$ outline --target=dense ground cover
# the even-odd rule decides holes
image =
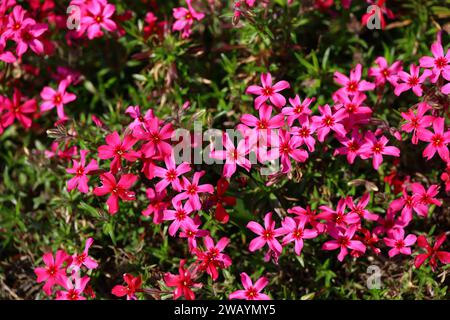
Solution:
[[[450,91],[450,2],[446,0],[364,1],[312,0],[230,1],[208,0],[177,1],[49,0],[0,0],[0,297],[10,299],[78,299],[82,298],[197,299],[447,299],[450,246],[446,236],[450,229],[449,95]]]

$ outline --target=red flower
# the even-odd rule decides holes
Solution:
[[[123,278],[127,286],[119,285],[114,286],[111,292],[114,295],[118,297],[122,297],[126,295],[127,296],[127,300],[135,300],[137,299],[135,295],[136,292],[141,292],[142,290],[140,288],[142,284],[142,281],[141,276],[135,277],[134,277],[130,274],[125,274],[124,273]]]
[[[6,113],[4,113],[0,120],[2,126],[5,128],[11,125],[14,121],[16,119],[21,123],[24,128],[30,128],[32,123],[31,114],[37,110],[37,105],[35,99],[30,99],[23,103],[21,102],[22,96],[19,90],[14,89],[14,93],[12,101],[6,98],[2,101],[3,107],[2,109],[6,110]]]
[[[125,201],[130,201],[135,200],[135,193],[131,191],[128,191],[138,178],[138,177],[132,174],[124,174],[117,184],[115,177],[109,172],[101,175],[100,179],[103,185],[94,189],[94,194],[97,196],[103,196],[107,194],[111,194],[107,201],[108,210],[111,215],[114,215],[119,209],[119,198]]]
[[[416,268],[420,268],[425,261],[429,259],[429,263],[433,271],[434,271],[437,265],[436,257],[443,265],[450,264],[450,252],[442,251],[437,251],[442,245],[446,239],[446,234],[444,233],[436,237],[435,243],[433,248],[427,240],[425,236],[422,235],[418,237],[417,242],[418,246],[425,249],[427,252],[423,254],[420,254],[415,257],[414,263]]]
[[[215,195],[210,196],[209,201],[216,205],[215,218],[222,223],[227,223],[229,220],[229,215],[223,206],[236,206],[236,198],[229,196],[224,196],[229,186],[229,182],[224,178],[220,178],[217,183],[217,191]]]
[[[194,282],[197,277],[197,271],[194,267],[194,270],[187,269],[183,268],[186,262],[185,260],[180,260],[179,275],[175,275],[171,273],[166,273],[164,276],[164,281],[168,287],[176,287],[174,291],[174,299],[184,296],[186,300],[195,300],[195,295],[191,288],[201,288],[203,284]]]

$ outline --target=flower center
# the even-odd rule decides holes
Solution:
[[[54,99],[54,103],[56,104],[60,104],[62,102],[62,98],[60,94],[56,94],[58,95],[55,95]]]
[[[395,244],[395,247],[398,249],[400,249],[404,247],[405,245],[404,241],[402,240],[397,240]]]
[[[300,229],[295,230],[293,233],[294,238],[298,239],[302,239],[303,237],[303,229],[299,228]]]
[[[263,233],[263,238],[267,240],[269,240],[273,239],[273,231],[271,230],[265,230]]]
[[[373,147],[372,146],[372,151],[375,153],[380,153],[382,152],[384,148],[382,144],[380,143],[375,143]]]
[[[419,84],[419,80],[418,77],[414,76],[411,76],[410,78],[409,76],[408,83],[410,86],[415,86]]]
[[[190,195],[195,195],[197,192],[197,186],[195,185],[191,185],[187,188],[186,192]]]
[[[273,88],[269,87],[265,87],[263,90],[263,94],[266,96],[270,96],[273,95],[274,91],[273,92]]]
[[[444,139],[443,138],[441,135],[434,135],[432,138],[432,140],[433,146],[438,147],[442,146],[443,144]]]
[[[440,57],[435,60],[435,66],[440,69],[444,68],[448,63],[448,60],[444,57]]]
[[[334,124],[334,120],[331,116],[327,116],[323,119],[323,123],[324,125],[329,127],[333,125]]]
[[[173,169],[171,169],[166,172],[166,178],[170,181],[174,181],[176,179],[177,175],[175,170]]]
[[[99,23],[103,21],[101,20],[103,20],[101,16],[96,16],[95,19],[96,22]]]
[[[347,90],[351,92],[353,92],[357,91],[358,87],[358,83],[354,81],[350,81],[347,86]]]

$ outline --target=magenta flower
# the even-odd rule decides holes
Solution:
[[[360,63],[354,69],[350,71],[350,76],[348,77],[339,72],[334,72],[334,81],[343,86],[343,88],[339,89],[335,94],[337,95],[343,93],[350,95],[354,95],[358,92],[369,91],[375,89],[375,84],[366,81],[361,79],[362,73],[362,67]]]
[[[131,149],[137,141],[132,135],[126,135],[122,141],[116,130],[114,132],[106,136],[105,140],[108,145],[103,145],[98,148],[98,152],[99,158],[103,160],[113,158],[111,165],[111,172],[114,174],[118,172],[118,170],[122,168],[122,159],[132,162],[136,161],[139,157],[139,153]]]
[[[199,229],[200,223],[200,221],[197,222],[191,219],[187,219],[181,226],[182,231],[179,233],[179,237],[182,238],[187,238],[188,242],[189,252],[193,252],[196,247],[197,249],[197,238],[205,237],[205,236],[209,235],[209,231]]]
[[[166,199],[167,195],[167,191],[163,190],[160,192],[155,192],[155,190],[151,188],[147,188],[146,193],[147,199],[150,200],[150,203],[146,209],[142,211],[142,215],[147,216],[153,215],[153,223],[158,224],[162,223],[164,215],[164,210],[168,208],[169,204]]]
[[[418,139],[422,141],[429,142],[428,146],[423,150],[423,156],[429,160],[434,157],[435,153],[437,152],[443,161],[448,162],[449,160],[449,151],[447,145],[450,141],[450,131],[444,132],[445,128],[445,119],[441,117],[434,119],[433,124],[434,133],[426,129],[420,130],[417,134]]]
[[[241,139],[236,148],[231,140],[227,132],[223,134],[222,143],[225,149],[226,150],[214,150],[213,148],[210,153],[210,158],[215,159],[221,160],[225,160],[223,171],[223,176],[227,178],[231,177],[236,171],[238,165],[248,171],[251,169],[251,162],[245,156],[250,152],[248,139]],[[215,146],[211,145],[212,148]]]
[[[436,185],[431,185],[427,190],[419,183],[414,183],[410,186],[413,192],[413,197],[415,205],[417,208],[416,212],[422,217],[426,217],[428,214],[428,206],[431,205],[441,206],[442,205],[441,201],[437,200],[435,197],[438,195],[440,186]]]
[[[270,151],[270,155],[268,155],[268,159],[275,157],[281,157],[282,173],[288,173],[291,169],[291,158],[298,162],[305,162],[308,157],[308,153],[304,150],[299,148],[303,141],[297,136],[290,135],[292,134],[284,130],[280,130],[279,135],[278,141],[273,141],[272,145],[272,149]]]
[[[76,273],[72,276],[72,280],[67,279],[66,281],[61,284],[66,291],[58,291],[56,294],[56,300],[87,300],[82,294],[84,293],[86,286],[90,279],[88,276],[80,277],[78,273]]]
[[[378,226],[374,227],[373,233],[377,235],[384,233],[388,235],[392,234],[393,230],[398,229],[398,228],[402,229],[408,225],[410,221],[403,219],[403,217],[397,218],[396,215],[396,211],[393,210],[393,208],[389,207],[384,218],[380,216],[378,220],[377,219]]]
[[[258,235],[258,236],[251,241],[249,245],[249,251],[253,252],[260,249],[267,244],[270,250],[272,250],[276,255],[280,255],[282,251],[282,247],[276,238],[283,235],[285,231],[283,228],[279,228],[275,229],[275,221],[272,220],[272,213],[270,212],[265,215],[264,222],[264,228],[258,222],[251,221],[247,224],[247,228]]]
[[[19,58],[30,48],[34,52],[39,55],[44,53],[44,46],[42,42],[39,38],[49,27],[45,24],[37,24],[34,20],[30,19],[26,19],[23,23],[19,35],[15,37],[15,41],[17,42],[16,53]]]
[[[346,124],[347,129],[356,125],[354,124],[367,124],[371,117],[372,113],[372,109],[368,106],[364,106],[363,104],[367,97],[365,94],[359,92],[355,94],[350,96],[344,93],[340,93],[335,96],[338,100],[335,106],[335,109],[338,110],[342,109],[345,110],[345,116],[344,118],[348,124]]]
[[[340,154],[341,155],[346,155],[348,163],[353,164],[356,157],[361,155],[361,150],[360,152],[361,147],[364,143],[362,137],[357,130],[353,130],[352,133],[351,138],[345,137],[338,137],[339,142],[344,146],[339,148],[335,149],[334,155]]]
[[[347,204],[345,199],[342,199],[338,202],[336,210],[324,205],[320,206],[319,209],[322,210],[317,216],[317,219],[321,219],[325,220],[332,226],[336,226],[345,228],[346,226],[356,224],[360,222],[360,217],[356,212],[345,213]]]
[[[191,288],[201,288],[203,284],[199,283],[195,283],[195,280],[198,276],[196,268],[187,268],[189,269],[184,268],[186,261],[181,259],[179,269],[179,274],[175,275],[171,273],[166,273],[164,276],[164,280],[165,284],[169,287],[176,287],[174,291],[174,300],[182,296],[187,300],[195,300],[195,295]]]
[[[229,299],[253,300],[270,300],[269,296],[260,292],[265,288],[269,282],[266,277],[262,277],[257,280],[254,285],[250,277],[244,272],[240,274],[241,280],[243,287],[244,285],[244,290],[238,290],[234,292],[229,295]]]
[[[98,267],[98,263],[92,258],[89,255],[89,249],[92,245],[94,240],[92,239],[94,238],[88,238],[86,241],[84,251],[80,254],[74,254],[71,259],[71,263],[69,267],[78,272],[80,268],[84,265],[86,268],[90,269],[94,269]]]
[[[184,162],[177,167],[174,160],[174,156],[167,156],[164,160],[166,168],[156,166],[153,168],[155,176],[163,179],[155,185],[155,190],[160,193],[164,189],[170,184],[175,191],[181,191],[182,187],[181,188],[180,180],[179,176],[183,175],[191,170],[191,166],[186,162]]]
[[[155,117],[152,109],[147,110],[145,114],[143,115],[141,114],[140,107],[138,106],[130,106],[126,109],[125,113],[129,115],[134,121],[127,127],[134,132],[134,128],[139,127],[144,128],[147,121],[149,121]]]
[[[411,89],[419,97],[423,95],[422,83],[433,73],[429,70],[424,70],[423,74],[419,76],[420,72],[420,67],[413,64],[410,67],[410,74],[403,71],[398,71],[398,78],[403,81],[402,83],[398,82],[395,86],[394,94],[398,96],[402,93],[406,91]]]
[[[420,59],[420,67],[425,68],[432,68],[432,75],[430,79],[432,83],[436,83],[438,79],[441,74],[446,80],[450,80],[450,48],[444,56],[444,50],[440,41],[432,43],[431,50],[433,57],[425,56]]]
[[[305,144],[308,148],[309,152],[314,152],[315,148],[315,140],[313,136],[312,135],[315,131],[315,129],[311,123],[310,125],[310,121],[309,117],[305,117],[302,122],[300,127],[292,127],[291,129],[291,133],[295,136],[299,137],[300,145]]]
[[[424,235],[419,236],[417,240],[418,246],[426,250],[426,253],[420,254],[417,255],[414,260],[414,264],[416,268],[420,268],[425,261],[429,259],[429,264],[434,272],[437,265],[437,259],[444,265],[450,264],[450,252],[443,251],[439,249],[442,245],[446,239],[446,234],[444,233],[438,236],[437,235],[434,246],[432,247]]]
[[[100,178],[102,186],[95,188],[93,192],[97,196],[103,196],[111,193],[106,203],[107,204],[109,213],[113,215],[118,212],[119,208],[119,199],[126,201],[130,201],[135,200],[135,193],[129,190],[136,181],[137,181],[138,177],[132,174],[125,174],[121,176],[119,182],[116,182],[114,175],[108,172],[101,175]]]
[[[192,6],[192,0],[185,0],[188,7],[187,9],[183,7],[173,8],[173,16],[176,20],[172,27],[173,31],[182,31],[182,38],[188,38],[191,33],[191,28],[195,20],[199,21],[203,19],[205,15],[196,11]]]
[[[86,154],[89,152],[86,150],[80,150],[80,161],[78,161],[73,159],[73,167],[65,170],[67,173],[76,175],[67,182],[68,192],[76,188],[82,193],[88,193],[89,189],[88,184],[88,179],[87,175],[92,173],[94,171],[98,170],[98,165],[96,160],[91,160],[87,166],[86,163]]]
[[[247,88],[246,92],[258,96],[255,100],[255,108],[258,110],[265,101],[269,100],[275,107],[282,108],[286,104],[286,100],[283,95],[279,94],[280,91],[290,88],[289,82],[285,81],[280,81],[272,85],[272,78],[270,73],[262,74],[261,75],[261,80],[262,86],[252,85]]]
[[[58,250],[56,253],[55,258],[53,257],[52,253],[45,253],[42,258],[45,265],[45,267],[40,267],[33,269],[37,277],[37,282],[40,283],[45,281],[43,288],[43,290],[49,297],[52,293],[52,289],[54,285],[66,283],[67,279],[66,274],[66,269],[63,265],[69,257],[66,252],[62,250]]]
[[[383,161],[383,155],[390,155],[396,157],[400,157],[400,150],[393,146],[386,146],[389,141],[385,136],[381,136],[379,140],[372,132],[368,131],[365,136],[365,143],[361,146],[360,151],[361,155],[366,159],[372,157],[373,161],[373,166],[376,171]]]
[[[412,140],[413,144],[418,144],[418,139],[417,132],[427,128],[433,123],[434,118],[431,116],[425,116],[426,112],[432,108],[426,102],[422,102],[418,104],[417,110],[417,114],[411,109],[408,110],[408,112],[402,112],[401,115],[407,122],[401,126],[402,131],[409,132],[413,132]]]
[[[370,200],[370,195],[371,194],[367,193],[362,196],[362,197],[357,204],[356,204],[351,196],[346,197],[346,203],[350,210],[349,214],[356,213],[361,218],[372,221],[377,221],[379,217],[379,216],[368,211],[366,208]]]
[[[340,122],[347,116],[345,110],[341,109],[337,111],[333,114],[329,105],[328,104],[318,107],[321,114],[321,116],[312,116],[312,126],[317,132],[319,142],[323,142],[328,134],[332,130],[337,133],[338,136],[346,136],[346,131],[344,127]]]
[[[47,111],[52,109],[56,107],[58,116],[60,120],[66,120],[67,118],[64,113],[64,105],[70,103],[76,99],[76,95],[68,92],[66,92],[67,87],[70,83],[66,80],[64,80],[59,83],[57,91],[50,87],[45,87],[42,91],[40,95],[44,101],[40,107],[41,111]]]
[[[294,99],[289,98],[290,107],[285,107],[281,110],[283,115],[287,116],[288,125],[291,126],[293,125],[294,121],[298,119],[299,123],[303,125],[303,120],[313,112],[308,108],[315,100],[315,98],[305,98],[303,103],[300,98],[297,94]]]
[[[142,146],[142,150],[146,156],[150,157],[154,155],[158,152],[161,157],[167,156],[171,155],[172,151],[172,147],[169,143],[165,141],[171,139],[173,131],[172,124],[168,123],[164,125],[160,129],[160,122],[158,118],[154,117],[145,122],[145,128],[139,127],[135,127],[133,135],[140,140],[149,141]]]
[[[257,131],[262,130],[267,130],[279,128],[284,125],[284,117],[281,113],[272,117],[272,107],[264,103],[259,109],[259,119],[254,116],[250,114],[244,114],[241,118],[241,122],[246,125],[250,127],[255,128]]]
[[[204,244],[207,250],[202,251],[197,248],[195,251],[195,253],[200,263],[199,270],[206,270],[207,274],[209,274],[214,282],[218,277],[218,268],[222,269],[230,266],[232,262],[230,257],[222,252],[229,243],[230,241],[228,238],[224,237],[219,240],[215,246],[213,239],[209,236],[204,237]]]
[[[411,234],[407,235],[405,239],[405,234],[404,229],[400,228],[395,228],[391,234],[391,238],[385,238],[383,239],[386,245],[391,248],[388,253],[389,257],[393,257],[401,253],[407,255],[411,255],[411,250],[410,246],[411,246],[416,242],[417,238],[415,235]]]
[[[302,239],[308,239],[317,238],[318,234],[317,230],[310,229],[306,229],[304,225],[308,222],[308,218],[305,216],[301,216],[295,220],[291,217],[287,217],[282,221],[282,225],[285,234],[286,234],[282,240],[283,247],[289,243],[294,242],[294,249],[296,254],[300,256],[304,244]]]
[[[355,250],[365,254],[366,247],[361,241],[357,240],[353,240],[357,226],[353,225],[347,228],[340,228],[330,227],[327,232],[336,240],[331,240],[324,243],[322,247],[323,250],[333,250],[340,249],[338,256],[338,260],[342,261],[348,253],[348,249]]]
[[[199,185],[199,179],[205,175],[205,170],[200,172],[195,172],[192,178],[192,182],[187,179],[186,177],[182,176],[182,188],[183,192],[174,197],[172,201],[178,202],[187,198],[193,210],[200,210],[202,206],[200,201],[199,194],[202,193],[207,193],[214,194],[214,188],[211,184],[207,184]]]
[[[37,109],[36,101],[33,99],[28,100],[22,104],[22,96],[19,90],[14,87],[14,93],[12,101],[6,98],[2,101],[4,113],[1,117],[1,124],[5,129],[12,124],[16,118],[20,122],[24,128],[30,128],[32,124],[32,115]]]
[[[97,37],[101,37],[103,34],[102,29],[104,29],[111,32],[116,30],[117,26],[115,22],[111,19],[115,11],[115,6],[111,4],[101,1],[95,0],[91,0],[87,5],[87,15],[81,19],[81,23],[86,31],[89,39],[93,39]]]
[[[391,85],[395,86],[397,82],[397,72],[401,71],[402,65],[402,61],[395,61],[390,67],[384,57],[379,57],[374,61],[379,67],[373,67],[369,68],[368,75],[375,78],[375,82],[377,86],[383,85],[388,81]]]
[[[194,221],[189,216],[193,211],[188,200],[183,206],[181,202],[172,202],[173,208],[176,210],[170,210],[168,209],[164,210],[164,214],[163,219],[165,221],[173,221],[169,227],[168,231],[171,236],[175,236],[175,235],[178,230],[189,222],[194,223]]]

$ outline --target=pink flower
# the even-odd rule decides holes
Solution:
[[[417,255],[414,260],[414,264],[416,268],[420,268],[425,261],[429,259],[429,264],[434,272],[437,265],[437,259],[444,265],[450,264],[450,252],[443,251],[439,250],[442,245],[446,239],[446,234],[444,233],[438,236],[437,235],[434,246],[431,246],[426,237],[422,235],[418,237],[417,242],[418,246],[426,250],[426,253],[420,254]]]
[[[109,213],[113,216],[119,209],[119,198],[124,201],[130,201],[135,200],[135,193],[131,191],[128,191],[136,181],[137,181],[138,177],[132,174],[123,174],[117,184],[115,177],[109,172],[101,175],[100,178],[102,186],[94,188],[94,194],[97,196],[103,196],[111,193],[106,203],[107,204]]]
[[[68,280],[60,284],[67,290],[65,291],[58,291],[56,295],[56,300],[86,300],[86,297],[82,296],[85,290],[87,284],[91,279],[87,276],[80,278],[79,274],[75,273],[72,277],[72,280],[66,279]]]
[[[405,239],[405,233],[403,228],[397,228],[392,231],[391,238],[383,238],[384,241],[387,246],[393,248],[389,250],[389,258],[397,255],[400,253],[407,255],[411,255],[411,248],[408,248],[416,242],[417,238],[415,235],[411,234],[407,235]]]
[[[353,240],[354,235],[357,228],[356,224],[346,228],[341,228],[329,227],[328,233],[336,240],[331,240],[324,243],[322,247],[323,250],[335,250],[341,248],[338,256],[338,260],[342,261],[348,253],[348,249],[355,250],[365,254],[366,247],[361,241],[357,240]]]
[[[308,157],[308,153],[304,150],[298,148],[302,145],[302,140],[297,136],[292,136],[291,133],[284,130],[280,130],[279,135],[278,141],[273,141],[270,153],[277,156],[281,158],[282,173],[288,173],[291,169],[291,158],[298,162],[305,162]],[[270,154],[268,158],[271,158]]]
[[[410,74],[403,71],[398,71],[398,78],[404,82],[402,83],[398,82],[395,86],[394,94],[398,96],[402,93],[406,91],[411,89],[418,97],[422,96],[423,92],[422,87],[422,83],[433,73],[429,70],[424,70],[423,74],[419,75],[420,71],[420,67],[416,66],[413,63],[410,67]]]
[[[303,102],[301,101],[299,96],[297,94],[294,99],[289,99],[289,102],[292,107],[284,107],[282,110],[282,114],[286,116],[289,126],[292,126],[295,120],[298,120],[300,124],[303,124],[303,119],[307,118],[312,112],[309,107],[315,100],[315,98],[305,98]]]
[[[346,226],[356,224],[360,222],[360,217],[357,213],[353,212],[349,213],[346,213],[346,199],[342,199],[338,202],[336,210],[324,205],[320,206],[319,209],[322,210],[317,216],[317,219],[322,219],[327,221],[332,226],[334,225],[345,228]]]
[[[433,83],[436,83],[438,79],[441,74],[446,80],[450,80],[450,48],[444,56],[444,51],[441,43],[439,41],[432,44],[431,51],[434,57],[425,56],[420,59],[420,67],[425,68],[432,68],[432,75],[429,80]]]
[[[187,9],[183,7],[173,8],[173,16],[176,20],[172,27],[173,31],[182,31],[182,37],[187,38],[191,35],[191,28],[195,20],[199,21],[204,18],[204,14],[196,11],[194,9],[192,6],[192,0],[185,0],[188,7]]]
[[[110,19],[115,11],[115,6],[104,1],[92,0],[87,5],[87,15],[82,18],[81,21],[83,28],[87,30],[87,34],[89,39],[93,39],[97,37],[101,37],[103,35],[102,28],[106,30],[111,32],[116,30],[117,26],[115,22]]]
[[[147,216],[153,215],[153,223],[158,224],[162,223],[164,215],[164,211],[169,205],[166,199],[167,193],[166,189],[160,192],[156,192],[151,188],[147,188],[146,193],[147,199],[150,200],[150,203],[146,209],[142,211],[142,215]]]
[[[353,129],[352,133],[351,138],[343,137],[338,137],[339,142],[345,146],[341,147],[340,147],[335,150],[334,155],[340,154],[341,155],[346,155],[346,156],[348,163],[353,164],[355,159],[357,156],[361,156],[361,147],[364,143],[362,138],[358,131]]]
[[[73,160],[73,167],[69,169],[65,169],[67,173],[76,175],[67,182],[68,192],[76,188],[82,193],[87,193],[89,189],[88,184],[88,179],[87,175],[92,173],[94,171],[98,170],[98,165],[96,160],[91,160],[86,167],[86,154],[89,152],[86,150],[80,150],[80,161]]]
[[[158,152],[160,156],[164,157],[169,155],[172,153],[172,149],[171,145],[164,140],[169,140],[172,136],[173,131],[172,124],[168,123],[164,125],[160,129],[160,122],[158,118],[154,117],[147,120],[144,128],[140,127],[135,127],[133,135],[140,140],[149,141],[142,146],[142,150],[146,156],[150,157],[154,155]]]
[[[191,288],[201,288],[203,284],[194,282],[198,276],[196,268],[192,270],[191,268],[187,269],[184,267],[186,262],[185,260],[180,260],[179,274],[175,275],[171,273],[166,273],[164,276],[164,281],[167,286],[172,287],[176,287],[174,291],[174,300],[182,296],[187,300],[195,300],[195,295]]]
[[[316,210],[311,210],[310,206],[309,206],[305,209],[299,206],[296,206],[292,208],[287,210],[288,213],[298,215],[293,219],[301,219],[302,217],[306,217],[308,221],[319,234],[324,232],[325,228],[325,225],[319,222],[320,218],[317,214]]]
[[[350,210],[349,214],[354,213],[358,214],[358,216],[367,220],[373,221],[377,221],[379,217],[379,216],[368,211],[366,208],[370,200],[370,195],[371,194],[367,193],[362,196],[362,197],[357,204],[354,202],[352,197],[348,196],[346,199],[346,203]]]
[[[365,143],[360,147],[360,152],[366,159],[372,157],[373,159],[373,166],[376,171],[383,161],[383,155],[390,155],[396,157],[400,157],[400,150],[393,146],[386,146],[389,141],[384,135],[378,139],[376,137],[372,132],[368,131],[365,136]]]
[[[259,96],[255,100],[255,108],[258,109],[260,108],[262,104],[268,100],[275,106],[279,108],[283,107],[286,103],[286,98],[277,92],[290,88],[289,82],[285,81],[280,81],[272,85],[272,78],[270,73],[261,74],[261,79],[262,87],[256,85],[252,85],[247,88],[246,93],[254,94]]]
[[[64,105],[70,103],[76,99],[76,95],[71,93],[66,92],[67,87],[69,84],[67,80],[62,80],[59,84],[57,91],[50,87],[45,87],[40,94],[42,99],[44,100],[40,107],[41,111],[47,111],[52,109],[56,107],[58,116],[60,120],[66,120],[67,118],[64,112]]]
[[[146,122],[154,118],[155,117],[152,109],[147,110],[147,111],[144,116],[141,114],[140,107],[138,106],[130,106],[126,109],[125,113],[129,115],[131,115],[129,116],[135,120],[127,127],[133,131],[137,127],[139,127],[144,128]]]
[[[98,148],[98,154],[100,159],[108,159],[113,158],[111,165],[111,172],[115,174],[122,166],[122,159],[126,159],[128,161],[133,162],[137,160],[139,156],[137,152],[132,150],[132,148],[137,141],[132,135],[126,135],[122,141],[116,130],[114,132],[106,136],[105,140],[108,145],[103,145]]]
[[[178,202],[187,198],[193,210],[201,210],[201,204],[199,196],[200,193],[208,193],[212,194],[214,192],[214,188],[211,184],[207,184],[199,185],[199,181],[201,177],[205,175],[205,170],[200,172],[195,172],[192,179],[192,182],[187,179],[186,177],[182,176],[182,188],[183,192],[174,197],[173,201]]]
[[[201,222],[197,219],[196,218],[197,222],[191,219],[186,219],[186,220],[182,225],[181,223],[181,228],[182,230],[179,235],[180,238],[187,238],[189,250],[192,252],[196,247],[197,249],[197,240],[196,238],[204,237],[208,235],[209,235],[209,231],[199,229],[200,223]]]
[[[315,131],[314,125],[310,124],[310,120],[309,117],[305,117],[302,122],[301,124],[301,128],[299,127],[292,127],[291,129],[291,133],[295,136],[299,137],[300,145],[305,144],[308,148],[309,152],[314,152],[315,148],[315,140],[312,135]]]
[[[226,150],[216,150],[212,149],[209,156],[213,159],[225,160],[223,171],[223,175],[226,179],[230,177],[236,172],[237,166],[241,167],[248,171],[249,171],[251,167],[251,162],[245,156],[250,152],[249,147],[249,143],[247,139],[241,139],[236,148],[227,133],[224,133],[222,139],[222,143],[225,149]],[[214,147],[212,144],[211,146],[213,149]]]
[[[317,130],[318,140],[322,143],[331,130],[337,133],[338,136],[345,136],[346,132],[345,128],[340,122],[346,117],[346,113],[344,109],[340,109],[333,114],[330,107],[327,103],[326,105],[318,107],[321,114],[321,116],[313,116],[312,119],[313,125],[312,123],[313,128]]]
[[[1,125],[5,128],[11,125],[14,121],[16,119],[21,123],[24,128],[30,128],[32,123],[32,115],[37,109],[36,101],[33,99],[28,100],[22,104],[22,96],[19,90],[14,87],[14,93],[12,101],[6,98],[3,101],[3,105],[4,113],[1,118]]]
[[[340,89],[335,93],[337,94],[341,93],[345,93],[349,95],[353,95],[358,92],[369,91],[375,89],[375,84],[366,81],[361,79],[362,73],[362,67],[360,63],[354,69],[350,71],[350,76],[348,77],[339,72],[334,72],[334,81],[343,86],[344,87]]]
[[[439,189],[439,185],[431,185],[427,190],[419,183],[414,183],[410,186],[414,194],[413,195],[414,202],[417,208],[416,212],[421,216],[426,217],[428,214],[428,206],[431,205],[441,206],[443,204],[438,200],[434,198],[438,195]]]
[[[39,38],[49,27],[45,24],[37,24],[34,20],[30,19],[26,19],[23,23],[19,35],[15,37],[15,41],[17,42],[16,53],[19,58],[30,48],[34,52],[39,55],[44,53],[44,46],[42,42]]]
[[[375,82],[377,86],[383,85],[388,81],[391,85],[395,86],[397,82],[397,72],[401,71],[402,63],[401,61],[395,61],[390,67],[384,57],[378,57],[375,61],[378,67],[369,68],[368,75],[375,78]]]
[[[123,275],[124,282],[128,285],[124,286],[122,285],[118,285],[114,286],[111,292],[114,295],[118,297],[122,297],[126,295],[127,296],[127,300],[136,300],[137,298],[135,294],[136,292],[140,292],[143,290],[139,288],[142,286],[142,281],[141,276],[135,277],[132,275],[127,273]]]
[[[428,146],[423,150],[423,156],[429,160],[434,157],[435,153],[437,152],[443,161],[448,162],[449,160],[449,151],[447,145],[450,141],[450,131],[444,132],[445,128],[445,119],[440,117],[434,119],[433,124],[434,133],[430,132],[429,130],[425,129],[420,130],[417,134],[418,139],[422,141],[429,142]]]
[[[222,252],[229,243],[230,241],[228,238],[224,237],[219,240],[215,246],[213,239],[209,236],[204,237],[204,244],[207,250],[202,251],[197,248],[195,251],[195,253],[200,262],[199,270],[206,270],[207,274],[209,274],[214,282],[218,277],[218,272],[217,268],[221,269],[226,268],[230,266],[232,262],[229,256],[223,253]]]
[[[250,114],[244,114],[241,118],[242,123],[257,130],[266,130],[279,128],[284,125],[284,117],[281,113],[272,117],[272,107],[266,104],[262,104],[259,110],[259,119],[254,116]]]
[[[62,266],[67,260],[68,256],[66,252],[62,250],[58,250],[56,253],[55,258],[53,257],[52,253],[45,253],[42,258],[45,265],[45,267],[39,267],[34,269],[35,275],[36,273],[38,283],[45,282],[43,289],[46,294],[50,296],[52,292],[53,285],[65,283],[67,281],[66,272],[66,268]]]
[[[253,300],[270,300],[269,296],[260,292],[265,288],[269,282],[266,277],[262,277],[257,280],[254,285],[250,277],[244,272],[240,274],[241,280],[243,286],[245,290],[238,290],[234,292],[229,295],[229,299]]]
[[[170,210],[168,209],[164,210],[164,214],[163,219],[165,221],[173,221],[169,227],[169,235],[174,236],[181,226],[182,227],[187,224],[188,221],[193,224],[194,222],[189,216],[193,211],[188,201],[183,206],[181,202],[174,202],[173,200],[172,205],[175,210]]]
[[[160,193],[164,189],[170,184],[175,191],[181,191],[182,187],[181,188],[180,180],[179,176],[183,175],[191,170],[191,166],[186,162],[184,162],[177,167],[174,160],[174,156],[167,156],[164,160],[167,169],[156,166],[154,168],[154,175],[163,179],[155,185],[155,190]]]
[[[388,235],[392,234],[393,230],[397,229],[401,229],[405,227],[409,224],[410,220],[406,220],[402,217],[398,220],[396,216],[396,211],[395,211],[390,207],[389,207],[384,218],[380,216],[378,220],[377,219],[378,226],[374,228],[373,233],[377,235],[384,233]]]
[[[402,125],[401,130],[407,132],[413,132],[412,143],[417,145],[418,141],[417,131],[418,132],[430,126],[433,122],[434,117],[430,116],[425,116],[426,112],[432,108],[425,102],[420,102],[417,108],[417,114],[415,114],[413,110],[409,108],[408,112],[402,112],[401,114],[403,118],[408,122]]]
[[[86,268],[90,269],[94,269],[98,267],[98,263],[93,259],[89,256],[89,249],[92,245],[94,240],[92,239],[94,238],[88,238],[86,241],[84,251],[80,254],[74,254],[71,259],[71,263],[70,268],[74,268],[72,269],[78,272],[78,271],[82,266],[83,264]]]
[[[350,96],[344,93],[340,93],[335,96],[338,100],[335,106],[336,111],[342,108],[345,112],[345,120],[344,124],[346,128],[351,128],[357,124],[367,124],[371,118],[372,112],[371,108],[363,105],[363,104],[367,97],[365,94],[359,92],[355,94]]]
[[[303,239],[308,239],[317,238],[318,234],[317,230],[310,229],[306,229],[304,225],[308,222],[308,218],[306,216],[302,216],[295,220],[291,217],[287,217],[282,221],[282,225],[285,234],[286,234],[282,240],[282,245],[284,246],[290,242],[294,242],[295,248],[295,253],[300,256],[303,246]]]
[[[249,245],[249,251],[253,252],[260,249],[267,244],[270,250],[272,250],[276,255],[280,255],[282,251],[282,247],[276,238],[284,234],[285,230],[283,228],[279,228],[275,229],[275,223],[272,219],[272,213],[270,212],[265,215],[264,222],[264,228],[258,222],[251,221],[247,224],[247,228],[258,235],[258,236],[251,241]]]

